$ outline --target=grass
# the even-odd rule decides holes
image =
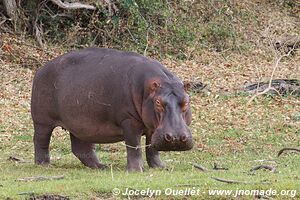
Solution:
[[[38,194],[58,194],[68,196],[72,199],[85,199],[99,197],[108,197],[112,196],[112,188],[118,188],[125,193],[125,188],[130,188],[140,190],[149,188],[153,190],[158,189],[163,190],[167,188],[178,189],[192,188],[195,187],[201,191],[200,196],[195,196],[195,199],[208,199],[208,189],[222,189],[231,190],[242,189],[246,190],[255,189],[273,189],[278,191],[283,190],[296,190],[299,186],[299,168],[296,167],[299,162],[299,156],[295,155],[284,156],[283,158],[277,159],[279,172],[277,173],[262,171],[251,174],[248,170],[259,163],[251,159],[256,157],[251,153],[246,153],[234,155],[233,154],[215,158],[221,164],[231,169],[225,172],[218,171],[205,173],[199,171],[191,167],[190,162],[195,161],[210,167],[212,161],[208,161],[209,153],[193,152],[180,154],[171,153],[162,157],[168,160],[169,170],[148,170],[141,174],[128,174],[124,172],[125,162],[118,160],[120,164],[112,165],[112,171],[108,170],[104,171],[91,170],[81,166],[71,155],[62,156],[62,160],[53,162],[53,165],[47,168],[25,164],[5,163],[5,167],[1,166],[1,173],[6,174],[2,179],[1,183],[5,190],[1,191],[1,198],[9,197],[14,198],[23,197],[17,194],[28,192],[34,192]],[[32,176],[37,175],[51,176],[60,175],[64,175],[66,179],[53,181],[33,182],[15,182],[16,178]],[[218,183],[210,177],[221,177],[227,179],[234,179],[257,183],[249,185],[239,184],[229,185],[225,183]],[[122,152],[117,154],[120,158],[124,157]],[[258,182],[271,182],[271,184],[262,184]],[[248,199],[254,197],[249,197],[243,196],[242,198]],[[167,198],[164,195],[157,198]],[[284,197],[280,198],[290,198],[290,196]],[[222,196],[218,198],[226,198]]]
[[[103,171],[87,169],[71,154],[68,133],[57,128],[52,138],[51,149],[52,164],[48,167],[37,166],[32,163],[33,157],[33,145],[32,140],[33,130],[29,110],[29,99],[31,83],[28,79],[34,73],[30,70],[21,68],[11,69],[4,65],[0,71],[7,76],[2,76],[2,83],[8,83],[1,86],[1,115],[0,138],[1,142],[0,169],[0,199],[10,198],[15,199],[22,199],[26,197],[21,193],[50,194],[57,194],[70,197],[72,199],[127,198],[127,196],[112,196],[112,190],[117,187],[123,192],[128,188],[138,190],[145,190],[149,188],[153,190],[178,189],[194,188],[200,191],[199,195],[188,197],[194,199],[233,199],[235,196],[209,196],[209,190],[215,189],[226,190],[253,190],[267,190],[271,188],[278,192],[282,190],[299,190],[300,186],[300,158],[298,154],[286,153],[277,159],[277,151],[283,147],[300,147],[299,105],[299,99],[291,97],[277,98],[259,97],[257,101],[249,105],[246,104],[249,96],[242,93],[228,95],[224,94],[213,94],[209,95],[197,94],[191,94],[193,114],[193,122],[191,126],[196,145],[192,151],[184,152],[162,152],[162,158],[168,165],[166,170],[150,169],[145,165],[145,173],[129,173],[125,172],[126,164],[126,155],[125,148],[121,143],[102,145],[98,148],[97,153],[103,162],[109,165],[109,169]],[[65,179],[37,182],[21,182],[16,179],[39,175],[46,176],[53,176],[64,175]],[[248,170],[260,164],[276,165],[277,173],[261,170],[252,173]],[[250,182],[252,184],[230,184],[218,182],[210,177],[216,177]],[[159,199],[167,199],[172,198],[179,199],[186,198],[186,196],[174,195],[161,195],[152,198]],[[26,163],[18,163],[8,160],[8,156],[18,156],[30,162]],[[227,171],[213,171],[212,167],[214,163],[230,169]],[[206,173],[194,168],[193,163],[202,165],[211,170]],[[279,195],[275,199],[289,199],[293,194],[285,196]],[[242,195],[240,199],[253,199],[253,196]],[[8,82],[13,78],[17,77],[18,81]],[[144,198],[140,194],[131,198]],[[298,191],[295,198],[300,197]]]

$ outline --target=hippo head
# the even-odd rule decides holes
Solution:
[[[177,81],[169,82],[157,79],[149,81],[146,85],[147,89],[147,98],[143,100],[142,113],[143,122],[152,134],[151,139],[151,146],[159,151],[181,151],[190,150],[193,146],[193,141],[191,133],[188,127],[191,121],[191,113],[188,94],[186,92],[188,86],[187,85]]]

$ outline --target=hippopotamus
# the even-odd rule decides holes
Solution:
[[[52,132],[55,127],[59,126],[68,131],[70,135],[72,153],[87,167],[104,169],[105,165],[100,162],[95,153],[95,144],[114,143],[124,141],[127,153],[127,171],[143,171],[141,136],[146,136],[146,157],[149,167],[165,167],[165,163],[160,160],[159,151],[183,151],[190,150],[193,146],[192,134],[189,127],[192,117],[189,98],[187,92],[189,85],[184,83],[159,62],[136,53],[104,48],[88,48],[80,50],[69,52],[50,61],[36,72],[33,82],[31,104],[31,111],[34,128],[34,135],[33,140],[34,144],[35,164],[46,165],[50,163],[49,152],[49,145]]]

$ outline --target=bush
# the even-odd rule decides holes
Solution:
[[[55,5],[50,1],[42,1],[39,5],[37,0],[30,1],[24,0],[22,5],[24,18],[27,30],[30,34],[35,35],[33,30],[34,26],[38,26],[42,31],[43,41],[49,44],[61,44],[67,48],[80,48],[88,46],[97,46],[121,49],[135,51],[157,57],[164,57],[170,55],[179,59],[192,59],[194,51],[203,48],[207,48],[218,51],[230,48],[235,50],[237,33],[232,25],[232,20],[239,14],[232,2],[227,0],[217,1],[210,0],[206,2],[194,1],[136,0],[129,0],[111,1],[115,5],[102,4],[98,4],[96,10],[68,10],[62,9]],[[23,32],[24,26],[20,26]]]

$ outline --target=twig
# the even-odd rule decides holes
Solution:
[[[83,9],[81,8],[85,9],[96,10],[96,7],[92,6],[93,5],[84,4],[76,2],[72,3],[67,2],[63,2],[60,0],[51,0],[51,2],[64,9]]]
[[[193,166],[198,169],[204,172],[208,172],[209,170],[203,166],[199,165],[200,164],[193,163]]]
[[[36,181],[53,180],[57,180],[64,179],[64,178],[63,174],[62,176],[48,176],[50,177],[42,176],[38,176],[30,177],[20,178],[16,180],[18,181],[23,181],[27,182]]]
[[[222,182],[232,184],[236,184],[234,183],[241,184],[249,184],[249,182],[234,180],[224,179],[216,177],[211,177],[212,179]]]
[[[250,172],[255,171],[261,169],[266,169],[272,171],[270,172],[275,172],[276,170],[276,168],[272,166],[266,165],[260,165],[255,167],[249,170],[252,171]]]
[[[29,192],[23,192],[17,194],[19,195],[34,195],[36,193],[33,191],[27,191]]]
[[[213,179],[217,181],[218,181],[231,184],[271,184],[271,183],[266,181],[256,182],[250,182],[244,181],[234,180],[226,179],[215,177],[210,177]]]
[[[174,186],[179,187],[191,187],[202,186],[199,184],[177,184]]]
[[[137,44],[138,44],[138,43],[137,39],[136,39],[128,28],[124,28],[127,30],[131,37],[133,41]]]
[[[8,20],[6,18],[0,22],[0,26],[2,26],[2,24],[3,24]]]
[[[293,151],[300,152],[300,149],[296,148],[291,148],[287,147],[289,148],[284,148],[279,151],[277,156],[279,157],[284,151]]]

